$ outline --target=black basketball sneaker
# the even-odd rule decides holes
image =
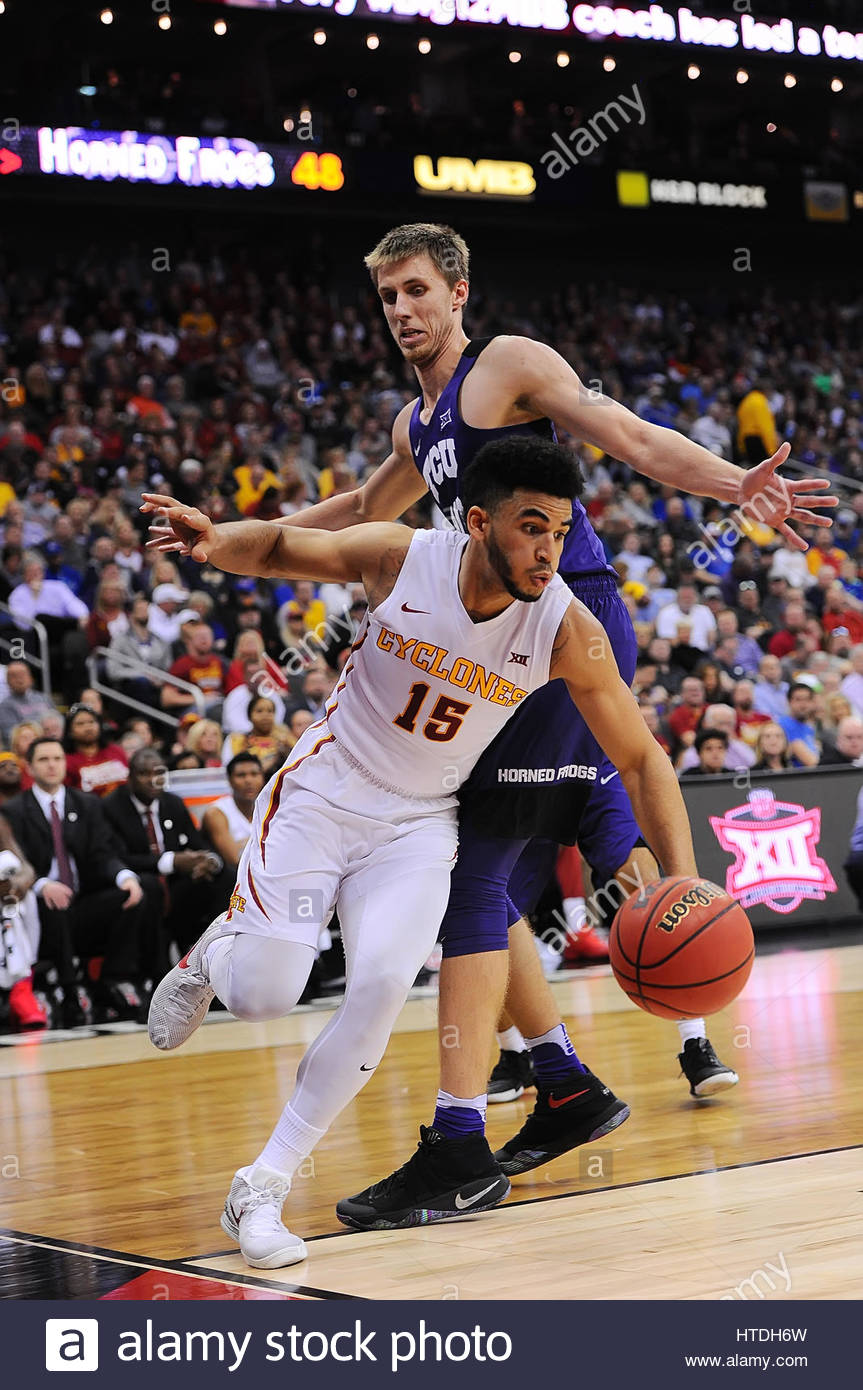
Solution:
[[[721,1062],[708,1039],[703,1037],[687,1040],[684,1044],[684,1050],[678,1057],[682,1073],[690,1083],[690,1095],[698,1099],[706,1099],[739,1083],[739,1077],[735,1071]]]
[[[535,1086],[536,1079],[529,1051],[501,1050],[498,1061],[491,1074],[487,1087],[488,1103],[502,1103],[514,1101],[519,1098],[527,1087]]]
[[[459,1140],[448,1138],[433,1128],[420,1126],[420,1144],[410,1160],[388,1177],[356,1195],[338,1202],[335,1213],[344,1224],[359,1229],[399,1229],[451,1219],[490,1209],[509,1194],[510,1184],[493,1157],[485,1136],[477,1132]]]
[[[588,1069],[581,1075],[576,1074],[567,1082],[550,1088],[539,1086],[536,1105],[520,1131],[494,1155],[504,1173],[510,1177],[529,1171],[584,1144],[602,1137],[623,1123],[631,1115],[628,1105],[619,1099]]]

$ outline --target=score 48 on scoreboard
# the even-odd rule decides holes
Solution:
[[[264,146],[243,138],[158,135],[133,131],[114,132],[73,127],[23,128],[0,149],[0,172],[135,184],[176,185],[194,188],[233,189],[302,188],[336,193],[345,187],[345,171],[338,153],[277,145]]]

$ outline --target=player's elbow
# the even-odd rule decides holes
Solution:
[[[369,489],[368,483],[346,494],[346,500],[350,509],[351,517],[347,525],[373,521],[385,520],[390,519],[375,508],[373,491]]]

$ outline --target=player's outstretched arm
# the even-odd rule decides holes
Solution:
[[[598,742],[618,770],[629,795],[638,824],[666,875],[694,876],[697,872],[689,822],[681,791],[670,760],[647,729],[634,698],[621,677],[607,635],[598,620],[577,600],[571,601],[557,635],[551,665],[551,678],[564,678],[572,698]]]
[[[716,456],[677,431],[650,424],[599,391],[587,388],[565,360],[549,346],[526,338],[514,337],[501,341],[495,362],[511,381],[514,402],[565,427],[577,439],[587,441],[657,482],[740,507],[745,519],[774,527],[792,547],[803,550],[809,547],[787,523],[794,522],[830,526],[833,522],[825,515],[811,511],[809,506],[836,507],[838,498],[825,494],[831,485],[826,479],[789,479],[776,472],[792,451],[787,443],[757,467],[746,471]]]
[[[295,528],[287,529],[270,522],[248,521],[215,525],[201,510],[181,505],[166,495],[144,494],[144,502],[160,509],[180,551],[200,563],[208,563],[229,573],[270,578],[285,578],[342,583],[362,581],[369,589],[379,577],[383,557],[407,550],[413,532],[393,523],[354,526],[339,532]],[[160,540],[149,540],[148,548],[162,549]]]

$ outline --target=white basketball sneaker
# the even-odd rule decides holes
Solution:
[[[288,1230],[281,1221],[281,1209],[290,1188],[290,1179],[261,1163],[237,1170],[221,1218],[221,1228],[239,1244],[242,1255],[247,1264],[254,1268],[273,1269],[294,1264],[307,1258],[307,1249],[303,1241]]]
[[[155,990],[151,1000],[148,1018],[148,1031],[151,1042],[161,1050],[173,1050],[185,1042],[202,1023],[214,994],[204,967],[204,956],[208,947],[220,934],[225,918],[224,913],[214,920],[185,956],[166,975]]]

